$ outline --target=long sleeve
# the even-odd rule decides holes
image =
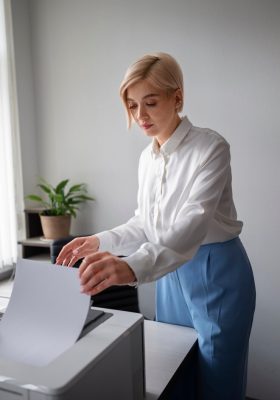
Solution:
[[[205,163],[200,167],[188,197],[179,212],[174,223],[165,231],[160,232],[157,243],[147,242],[143,244],[137,251],[124,259],[130,266],[133,270],[139,283],[155,280],[176,268],[192,258],[206,235],[208,230],[209,223],[212,218],[225,186],[230,170],[230,158],[228,145],[224,142],[220,142],[215,151],[211,153]]]
[[[120,255],[124,256],[129,255],[137,250],[143,243],[147,242],[147,238],[145,234],[138,210],[135,211],[135,216],[130,219],[126,223],[116,227],[112,230],[101,232],[96,235],[100,239],[100,244],[99,251],[108,251],[116,255]]]

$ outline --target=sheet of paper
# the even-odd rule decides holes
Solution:
[[[0,323],[0,357],[17,361],[30,365],[43,366],[48,364],[74,344],[80,334],[87,316],[90,305],[90,296],[81,293],[78,272],[76,268],[58,266],[45,262],[25,260],[18,260],[14,285],[12,294],[6,311]]]

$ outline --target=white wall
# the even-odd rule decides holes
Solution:
[[[31,46],[30,23],[29,15],[28,0],[12,1],[13,28],[14,32],[14,43],[16,62],[17,88],[18,97],[19,119],[19,123],[21,139],[22,158],[23,170],[24,192],[25,195],[32,192],[36,183],[39,165],[38,160],[37,138],[36,134],[35,117],[34,88],[33,63],[33,59],[31,55]]]
[[[280,297],[278,288],[280,275],[278,264],[279,210],[280,190],[278,156],[280,142],[278,128],[280,94],[280,2],[271,0],[172,0],[112,1],[66,0],[29,0],[30,15],[31,59],[33,74],[33,82],[28,79],[23,91],[27,100],[33,83],[36,112],[36,133],[33,140],[37,145],[38,173],[53,182],[68,176],[74,182],[87,181],[90,193],[96,196],[96,202],[85,207],[72,228],[74,233],[87,233],[109,228],[127,219],[133,212],[135,205],[137,162],[140,152],[148,141],[135,129],[128,133],[125,128],[125,117],[118,96],[119,83],[128,64],[146,52],[159,50],[169,52],[177,58],[185,72],[186,102],[185,111],[195,125],[212,127],[223,134],[231,144],[234,194],[239,217],[245,221],[242,237],[252,261],[257,287],[257,307],[252,335],[249,368],[248,395],[263,400],[278,400],[280,391],[280,357],[279,338],[280,326],[279,307]],[[20,37],[15,38],[23,47],[17,46],[18,83],[23,85],[24,73],[22,59],[30,56],[28,44]],[[23,160],[30,160],[33,156],[25,141],[29,139],[23,128]],[[20,19],[22,0],[13,0],[17,23]],[[145,294],[142,299],[148,309],[152,300]],[[29,111],[22,107],[20,111],[25,122]],[[31,173],[29,164],[25,162],[26,176]],[[148,288],[153,293],[153,285]],[[29,54],[23,54],[26,48]]]

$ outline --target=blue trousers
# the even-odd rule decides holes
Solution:
[[[198,372],[198,398],[204,400],[244,400],[246,391],[248,347],[255,306],[255,286],[251,266],[245,250],[239,238],[236,238],[227,242],[202,245],[192,260],[158,280],[156,286],[156,320],[195,328],[198,334],[198,358],[196,367]],[[176,395],[174,399],[188,399],[188,388],[184,394]]]

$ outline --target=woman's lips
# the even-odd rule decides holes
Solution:
[[[144,123],[146,124],[142,124],[141,127],[146,130],[147,130],[153,126],[153,124],[152,124]]]

